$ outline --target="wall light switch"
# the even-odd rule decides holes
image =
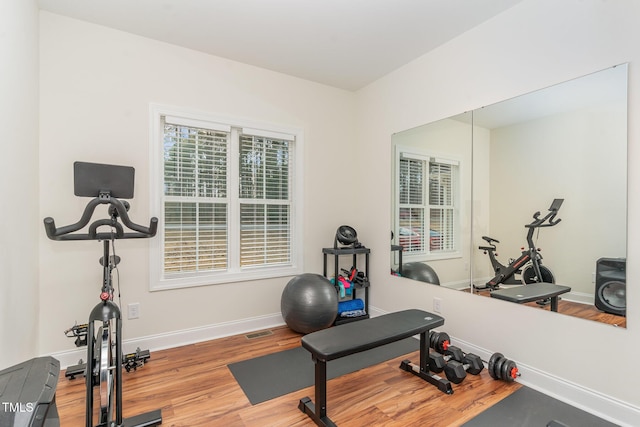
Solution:
[[[128,305],[128,319],[136,319],[140,317],[140,304],[138,303],[131,303],[129,304]]]
[[[442,311],[442,299],[437,297],[434,297],[433,302],[433,309],[435,313],[441,313]]]

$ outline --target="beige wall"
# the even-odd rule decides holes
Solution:
[[[359,231],[370,235],[390,224],[389,212],[390,174],[389,147],[393,133],[487,105],[617,64],[630,62],[629,118],[636,117],[640,108],[640,93],[636,82],[640,81],[640,71],[636,63],[640,58],[640,45],[628,42],[640,38],[640,30],[633,17],[640,16],[640,4],[633,1],[620,2],[531,0],[522,2],[495,18],[388,75],[359,92],[357,109],[360,150],[366,170],[375,170],[360,193],[362,215],[375,211]],[[374,305],[388,311],[417,306],[429,310],[433,308],[433,296],[442,298],[446,329],[451,335],[491,351],[501,351],[523,364],[568,382],[638,406],[640,398],[635,385],[640,379],[640,372],[632,369],[609,369],[604,373],[595,364],[596,360],[611,360],[612,354],[603,348],[604,343],[618,354],[636,354],[640,348],[640,338],[637,327],[640,322],[640,295],[633,286],[640,278],[640,268],[635,261],[640,255],[640,197],[634,189],[640,186],[640,173],[635,164],[639,158],[640,121],[631,119],[629,123],[629,206],[628,286],[629,328],[624,330],[477,296],[388,276],[387,263],[374,263],[373,277],[377,278],[372,301]],[[387,233],[378,233],[371,244],[373,253],[386,260],[389,253]]]
[[[8,0],[0,2],[0,59],[0,126],[2,130],[0,164],[0,194],[3,206],[0,211],[0,368],[20,362],[37,352],[38,316],[39,301],[38,296],[38,174],[38,13],[36,0]]]
[[[491,173],[489,185],[491,190],[489,235],[499,239],[503,263],[508,257],[517,257],[521,246],[526,245],[524,224],[531,220],[533,212],[540,210],[544,216],[554,197],[566,199],[557,217],[564,220],[557,227],[540,230],[533,236],[544,258],[544,263],[555,275],[557,282],[570,285],[573,293],[593,297],[594,284],[592,280],[597,260],[602,257],[626,257],[626,168],[620,166],[626,164],[626,115],[616,106],[603,106],[599,109],[581,110],[496,129],[491,132],[490,167]],[[488,268],[490,264],[487,256],[475,260]],[[474,231],[474,238],[481,244],[481,233]]]
[[[329,87],[45,12],[40,13],[41,72],[40,217],[51,216],[61,225],[77,221],[87,200],[73,196],[72,164],[76,160],[130,165],[136,168],[136,195],[132,202],[131,217],[141,223],[148,221],[149,211],[149,103],[156,103],[304,129],[304,235],[305,239],[304,266],[306,271],[322,273],[322,247],[332,245],[336,228],[343,223],[355,222],[357,216],[348,201],[357,180],[353,170],[342,160],[355,158],[354,134],[354,93]],[[133,339],[280,313],[280,297],[287,278],[235,283],[178,290],[149,292],[148,247],[146,241],[119,241],[116,248],[123,260],[119,267],[124,310],[129,302],[140,302],[141,319],[125,321],[124,339]],[[40,312],[40,353],[50,353],[73,349],[72,342],[61,333],[75,321],[84,322],[97,299],[102,272],[98,263],[102,249],[97,242],[55,242],[47,239],[42,228],[38,230],[40,249],[40,283],[42,300],[57,300],[57,306],[42,305]]]

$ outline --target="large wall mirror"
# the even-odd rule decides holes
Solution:
[[[506,266],[528,247],[527,234],[535,212],[545,217],[555,199],[564,200],[552,220],[555,225],[535,229],[531,237],[542,258],[541,263],[551,276],[542,271],[542,279],[570,287],[570,292],[562,294],[558,312],[626,327],[627,151],[627,65],[623,64],[534,92],[396,134],[392,138],[392,273],[423,282],[487,296],[492,294],[485,284],[497,274],[487,252],[478,248],[495,244],[499,262]],[[523,286],[522,269],[517,269],[511,278],[500,285],[503,290]],[[550,310],[541,299],[533,307]]]

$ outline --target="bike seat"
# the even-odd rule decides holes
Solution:
[[[500,243],[499,240],[492,238],[488,236],[482,236],[482,238],[490,244],[494,243],[492,242],[499,243]]]

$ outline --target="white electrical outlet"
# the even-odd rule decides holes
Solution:
[[[437,297],[434,297],[433,302],[433,309],[435,313],[441,313],[442,311],[442,299]]]
[[[128,319],[136,319],[140,317],[140,304],[138,303],[131,303],[129,304],[128,305]]]

